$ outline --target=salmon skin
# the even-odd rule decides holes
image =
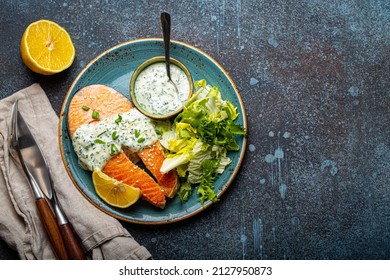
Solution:
[[[142,198],[154,205],[160,208],[164,208],[166,203],[166,197],[173,197],[176,193],[178,186],[178,179],[175,171],[169,172],[161,175],[160,168],[165,158],[162,147],[158,141],[151,146],[146,148],[135,156],[129,156],[129,151],[124,147],[125,152],[121,151],[115,156],[111,158],[102,170],[106,174],[111,177],[140,189],[142,194]],[[92,124],[100,121],[93,117],[91,113],[94,110],[98,111],[100,120],[133,110],[136,110],[128,99],[114,89],[105,85],[95,84],[83,88],[76,93],[69,104],[68,117],[68,129],[72,138],[77,129],[84,124]],[[141,159],[146,167],[156,179],[158,183],[147,173],[130,159]],[[86,110],[87,106],[90,109]]]

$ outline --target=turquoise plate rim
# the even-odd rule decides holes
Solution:
[[[98,55],[87,64],[76,77],[69,88],[64,99],[60,114],[58,130],[59,136],[59,143],[62,160],[73,183],[83,196],[96,207],[105,213],[120,220],[132,223],[153,225],[173,223],[187,219],[210,207],[213,203],[209,201],[202,206],[195,191],[187,203],[182,204],[177,196],[168,200],[165,209],[158,209],[142,200],[126,209],[112,207],[101,200],[94,192],[90,172],[82,170],[77,163],[77,157],[74,152],[67,128],[67,111],[71,98],[81,88],[90,84],[96,84],[105,79],[110,81],[101,83],[113,87],[130,99],[129,88],[131,75],[138,66],[149,56],[163,55],[163,40],[159,38],[142,38],[121,43],[112,47]],[[209,84],[218,86],[225,89],[225,93],[221,90],[222,95],[232,95],[232,99],[228,99],[238,108],[239,115],[237,122],[243,126],[248,133],[246,112],[242,99],[234,82],[229,75],[217,61],[198,48],[177,40],[171,40],[171,56],[179,60],[188,67],[193,77],[195,72],[199,74],[203,71],[207,71],[207,65],[213,69],[214,73],[207,72],[203,75],[217,75],[212,82],[206,79]],[[241,166],[246,150],[247,136],[241,136],[237,138],[241,150],[228,155],[232,158],[231,166],[215,180],[215,188],[219,199],[234,180]],[[109,79],[105,71],[119,71],[124,69],[130,71],[117,78]],[[136,49],[141,46],[157,47],[148,52]],[[136,54],[140,55],[142,59],[136,63]],[[93,80],[95,74],[100,78],[99,82]],[[118,67],[109,69],[111,67],[119,63]],[[127,85],[122,84],[129,77]],[[129,64],[131,68],[126,68]]]

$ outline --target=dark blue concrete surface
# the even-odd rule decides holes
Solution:
[[[238,87],[247,111],[249,130],[247,152],[241,169],[236,179],[217,205],[186,221],[172,225],[153,227],[123,223],[137,240],[148,248],[156,259],[390,259],[390,120],[389,116],[390,60],[390,1],[319,1],[234,1],[230,0],[192,1],[0,1],[0,98],[4,97],[35,82],[39,82],[46,92],[55,110],[59,113],[66,92],[73,80],[86,63],[105,50],[124,41],[147,37],[161,37],[159,13],[166,10],[172,17],[172,38],[192,44],[215,58],[229,73]],[[28,24],[42,18],[48,18],[65,27],[72,37],[77,51],[76,60],[69,70],[50,78],[31,73],[22,63],[19,52],[20,37]],[[0,242],[0,258],[5,259],[18,257],[4,242]]]

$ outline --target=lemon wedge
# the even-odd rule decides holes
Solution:
[[[140,199],[141,193],[140,189],[134,187],[130,185],[125,184],[115,179],[110,177],[104,173],[99,169],[95,169],[92,174],[92,179],[95,190],[99,197],[107,203],[112,206],[120,208],[126,208],[132,205]]]
[[[25,30],[21,40],[20,49],[22,59],[26,66],[34,72],[45,75],[50,75],[61,72],[70,67],[74,61],[75,55],[75,49],[70,36],[67,31],[56,23],[48,20],[43,19],[32,23]]]

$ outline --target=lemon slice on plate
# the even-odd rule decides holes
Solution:
[[[92,179],[95,190],[99,197],[107,203],[112,206],[120,208],[126,208],[138,201],[141,196],[141,190],[130,185],[128,185],[108,176],[99,169],[95,169],[92,174]]]
[[[22,59],[26,66],[34,72],[45,75],[50,75],[61,72],[71,66],[75,57],[75,49],[70,36],[67,31],[56,23],[48,20],[43,19],[32,23],[27,27],[22,37],[20,48]]]

